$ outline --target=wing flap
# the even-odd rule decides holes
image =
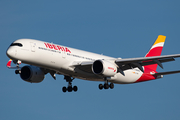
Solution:
[[[173,61],[175,61],[175,59],[173,58],[166,58],[162,59],[157,60],[161,63]],[[158,64],[154,61],[147,61],[149,62],[145,62],[141,63],[142,66],[154,64]]]

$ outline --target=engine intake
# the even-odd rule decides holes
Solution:
[[[117,73],[117,69],[116,65],[110,62],[103,60],[96,60],[93,64],[92,66],[92,70],[94,74],[102,75],[106,77],[110,77],[115,75]]]
[[[45,76],[44,72],[38,67],[32,66],[25,66],[21,68],[21,71],[20,75],[21,79],[23,79],[25,81],[33,83],[38,83],[43,81]]]

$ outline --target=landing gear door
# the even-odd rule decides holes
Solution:
[[[36,43],[31,42],[30,45],[31,43],[31,51],[34,52],[35,52],[36,48],[35,50],[36,46]]]

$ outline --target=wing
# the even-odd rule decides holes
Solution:
[[[163,67],[162,63],[167,62],[173,61],[175,60],[174,58],[180,57],[180,54],[175,54],[173,55],[167,55],[151,57],[144,57],[134,58],[120,59],[116,59],[115,62],[118,66],[119,67],[119,71],[121,72],[125,70],[131,69],[137,67],[143,72],[144,72],[143,67],[144,66],[148,65],[157,64],[162,68],[163,68]],[[92,64],[95,62],[93,61],[76,61],[72,63],[71,67],[74,67],[79,69],[85,72],[92,73]]]
[[[137,67],[143,72],[144,72],[143,67],[144,66],[148,65],[157,64],[158,64],[162,69],[163,67],[162,63],[167,62],[173,61],[175,60],[174,58],[180,57],[180,54],[176,54],[172,55],[167,55],[151,57],[143,57],[135,58],[121,59],[117,59],[114,61],[117,65],[119,68],[119,72],[123,73],[122,71],[129,69],[131,69]],[[85,72],[92,73],[93,73],[92,70],[92,63],[93,65],[94,61],[76,61],[71,64],[71,67],[74,67],[79,69]]]
[[[18,60],[16,63],[17,65],[12,67],[11,65],[13,61],[11,58],[7,63],[6,66],[11,69],[18,69],[18,70],[22,68],[23,67],[19,67],[19,66],[21,63],[22,62]],[[55,74],[56,72],[52,70],[41,68],[41,71],[42,69],[45,74],[50,73],[50,74],[56,81],[56,75]]]
[[[174,58],[180,57],[180,54],[174,54],[172,55],[165,55],[161,56],[149,57],[143,57],[135,58],[121,59],[117,59],[115,62],[119,67],[121,70],[125,70],[130,69],[136,67],[138,67],[142,72],[143,70],[142,66],[143,66],[155,64],[158,64],[162,69],[163,67],[162,63],[164,62],[168,62],[176,60]]]

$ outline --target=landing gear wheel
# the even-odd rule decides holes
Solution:
[[[20,70],[15,70],[15,74],[19,74],[20,72]]]
[[[104,79],[105,81],[103,86],[103,84],[99,84],[99,88],[101,91],[104,87],[104,89],[110,89],[108,88],[113,89],[114,88],[114,84],[112,83],[108,84],[108,81],[106,77]]]
[[[108,89],[109,87],[109,85],[105,83],[104,85],[104,89]]]
[[[63,87],[62,90],[64,92],[68,91],[67,90],[66,87]]]
[[[112,83],[111,82],[109,86],[112,90],[114,88],[114,84]]]
[[[78,87],[76,86],[73,87],[74,92],[76,92],[78,89]]]
[[[62,88],[63,92],[67,92],[66,91],[70,92],[74,91],[75,93],[78,89],[78,87],[76,86],[72,86],[72,81],[76,78],[73,78],[69,76],[64,76],[64,78],[66,81],[67,83],[68,81],[68,87],[67,88],[65,87]]]
[[[66,89],[68,89],[68,92],[72,92],[72,86],[70,86]]]
[[[101,84],[99,84],[99,89],[102,90],[104,86]]]

